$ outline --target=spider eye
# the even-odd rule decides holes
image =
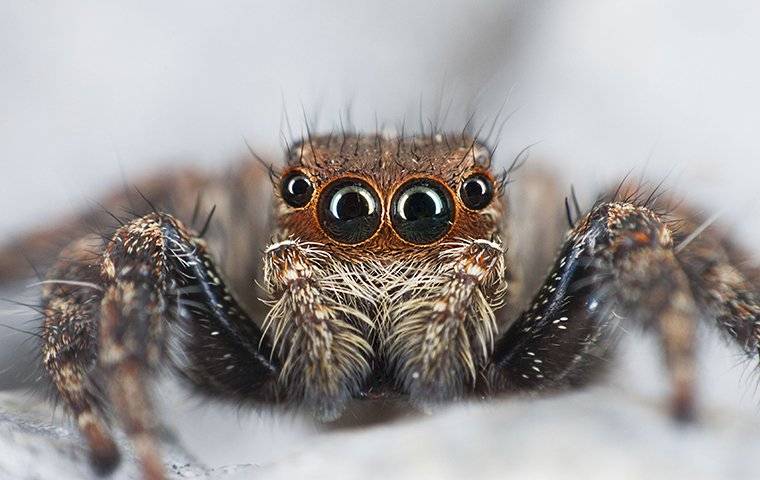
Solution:
[[[314,192],[314,188],[309,178],[301,172],[292,172],[283,179],[281,186],[281,195],[285,202],[292,207],[297,208],[303,207],[309,203]]]
[[[401,186],[395,194],[391,204],[391,221],[396,232],[406,241],[417,244],[428,244],[437,240],[447,233],[451,227],[454,214],[452,199],[446,188],[437,182],[429,179],[414,179]]]
[[[483,174],[475,174],[465,179],[460,188],[460,196],[462,201],[466,207],[472,210],[479,210],[484,208],[489,205],[494,195],[494,186],[491,180]]]
[[[349,244],[356,244],[368,239],[379,227],[381,220],[380,202],[371,187],[359,179],[344,179],[335,182],[327,187],[320,198],[319,209],[320,223],[328,235],[338,242]]]

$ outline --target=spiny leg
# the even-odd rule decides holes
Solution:
[[[731,241],[713,224],[717,217],[702,219],[699,215],[682,208],[676,214],[682,219],[675,239],[676,255],[688,276],[695,297],[708,319],[714,321],[721,330],[751,358],[757,359],[760,351],[760,271],[749,263],[747,255]]]
[[[192,333],[179,339],[173,357],[175,365],[186,377],[211,394],[244,397],[254,388],[262,389],[257,395],[250,395],[252,400],[273,400],[274,389],[270,387],[276,377],[277,365],[268,359],[271,352],[259,329],[245,313],[225,286],[206,251],[205,243],[170,216],[156,213],[136,220],[118,231],[103,253],[103,270],[108,286],[101,307],[101,365],[115,374],[108,376],[110,398],[136,449],[147,478],[163,478],[162,468],[156,449],[155,421],[146,384],[150,373],[154,370],[163,354],[167,325],[176,325],[180,331]],[[195,361],[183,362],[180,358],[192,357]]]
[[[451,267],[449,271],[422,272],[426,279],[412,276],[411,280],[404,280],[388,302],[392,306],[388,314],[390,325],[387,356],[395,377],[405,392],[410,394],[412,402],[424,407],[449,399],[462,397],[467,386],[473,387],[478,380],[477,376],[493,347],[494,335],[497,328],[494,311],[502,304],[506,286],[503,248],[499,244],[486,240],[462,240],[443,251],[436,264]]]
[[[213,178],[202,175],[200,171],[192,169],[184,169],[168,172],[164,171],[159,175],[138,180],[135,186],[125,184],[122,188],[116,188],[98,202],[97,206],[76,214],[60,217],[58,221],[40,226],[40,228],[10,239],[8,243],[0,243],[0,283],[4,283],[32,277],[34,268],[46,269],[57,259],[57,255],[64,245],[88,233],[102,230],[105,226],[114,224],[114,215],[120,215],[127,211],[132,215],[140,216],[151,212],[151,206],[141,198],[141,195],[151,199],[151,203],[159,208],[181,213],[180,217],[189,219],[199,192],[213,185]]]
[[[44,320],[42,331],[42,348],[43,363],[63,401],[70,411],[89,446],[93,468],[100,474],[107,474],[115,468],[119,461],[119,452],[111,436],[104,411],[104,397],[101,380],[95,372],[97,357],[97,312],[102,291],[97,253],[92,253],[100,243],[100,238],[88,237],[72,244],[63,251],[59,260],[49,273],[43,290],[42,301]]]
[[[250,311],[260,306],[255,288],[249,288],[253,272],[259,273],[261,269],[260,252],[269,241],[268,215],[271,192],[271,182],[267,169],[255,160],[234,165],[233,169],[219,174],[192,169],[163,170],[156,175],[135,179],[136,183],[118,187],[91,208],[77,214],[63,217],[38,229],[0,243],[0,285],[33,277],[35,270],[48,270],[64,246],[90,232],[112,231],[116,216],[127,215],[137,217],[149,214],[154,210],[167,211],[196,230],[205,230],[203,237],[215,255],[215,263],[225,274],[226,282],[237,288],[238,298]],[[213,210],[213,222],[208,222]]]
[[[496,345],[489,371],[492,389],[514,391],[565,387],[585,381],[596,370],[606,353],[617,321],[630,322],[656,330],[660,336],[673,389],[673,413],[679,418],[689,418],[693,412],[695,372],[694,357],[695,330],[698,313],[688,280],[673,251],[673,239],[669,227],[657,214],[645,207],[622,202],[599,204],[570,231],[560,254],[546,281],[534,298],[532,306],[513,323]]]
[[[265,288],[272,301],[272,307],[265,321],[265,329],[273,340],[274,348],[283,363],[279,383],[292,396],[325,420],[334,419],[341,413],[347,400],[358,393],[368,378],[374,355],[373,349],[364,336],[370,335],[374,325],[371,319],[356,306],[356,299],[346,287],[340,274],[329,271],[330,257],[316,245],[290,239],[270,245],[265,252]]]
[[[110,242],[103,248],[91,280],[97,295],[88,297],[86,305],[95,304],[84,316],[97,340],[86,345],[71,344],[77,355],[96,357],[96,368],[85,372],[87,379],[102,378],[113,409],[133,443],[146,478],[163,479],[163,469],[157,449],[156,424],[148,384],[151,376],[160,365],[168,345],[174,366],[200,389],[208,393],[256,399],[273,400],[274,389],[266,388],[276,377],[277,366],[268,360],[269,350],[258,328],[244,313],[225,286],[206,252],[205,244],[169,215],[154,213],[135,220],[117,230]],[[55,283],[82,285],[81,271],[65,270]],[[71,387],[58,384],[62,396],[74,411],[77,407],[69,401]],[[47,320],[53,329],[62,319],[51,315]],[[258,395],[251,395],[251,388],[262,388]]]

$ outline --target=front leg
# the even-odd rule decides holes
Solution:
[[[533,391],[548,388],[561,388],[584,382],[600,367],[600,360],[608,353],[616,322],[631,322],[656,331],[660,337],[673,388],[673,413],[680,418],[689,418],[693,411],[695,373],[694,354],[695,331],[698,313],[688,280],[674,252],[671,231],[658,215],[647,208],[626,203],[605,203],[597,206],[571,230],[549,276],[534,298],[532,305],[513,323],[496,345],[489,371],[492,388],[503,391]]]
[[[274,351],[283,364],[278,381],[280,386],[289,396],[324,420],[334,419],[341,413],[349,399],[358,394],[367,381],[374,358],[374,351],[366,339],[374,333],[374,322],[356,302],[360,300],[347,287],[346,278],[332,261],[332,257],[317,244],[289,239],[270,245],[265,252],[264,285],[272,307],[264,322],[264,329],[272,339]]]
[[[446,400],[459,398],[476,386],[481,368],[487,361],[492,350],[497,326],[494,311],[502,305],[506,291],[504,250],[501,244],[483,239],[464,239],[450,244],[432,260],[432,266],[426,262],[421,266],[413,262],[408,267],[408,275],[399,275],[387,302],[391,307],[388,313],[387,353],[388,361],[403,391],[409,395],[412,402],[424,408]]]
[[[277,364],[271,360],[269,347],[255,323],[246,315],[225,286],[206,251],[205,243],[168,214],[153,213],[122,226],[105,245],[98,246],[86,241],[76,243],[63,255],[47,280],[43,298],[45,319],[42,350],[45,366],[66,405],[70,409],[91,449],[94,464],[102,473],[114,469],[118,460],[118,453],[107,427],[106,411],[112,410],[116,414],[133,444],[146,479],[164,479],[163,467],[157,447],[157,421],[148,386],[152,377],[168,356],[178,371],[205,393],[240,399],[273,400]]]

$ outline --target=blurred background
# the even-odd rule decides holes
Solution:
[[[317,1],[123,2],[55,1],[16,2],[3,0],[0,9],[0,240],[89,205],[103,192],[169,164],[221,168],[247,155],[244,139],[265,155],[280,156],[286,115],[299,135],[304,111],[319,130],[329,130],[349,105],[354,125],[369,131],[378,123],[415,125],[421,113],[425,120],[452,103],[446,125],[460,129],[472,109],[482,119],[492,118],[502,105],[512,115],[499,137],[498,161],[507,162],[531,143],[531,159],[555,169],[568,186],[575,185],[587,206],[598,190],[630,173],[669,185],[707,212],[722,211],[722,223],[733,229],[741,243],[757,254],[760,234],[758,211],[760,78],[757,50],[760,40],[760,4],[751,0],[715,1],[596,0],[532,1]],[[271,464],[326,438],[322,428],[300,418],[239,417],[234,410],[196,408],[194,402],[172,400],[168,419],[184,443],[205,462]],[[703,398],[713,412],[738,412],[758,427],[756,379],[736,355],[710,337],[705,339]],[[665,393],[652,341],[644,339],[628,346],[612,389],[658,402]],[[728,478],[719,465],[744,465],[750,472],[752,456],[728,451],[736,438],[724,432],[691,439],[703,449],[672,451],[671,466],[704,450],[727,449],[710,466],[690,471],[706,478]],[[17,334],[0,331],[0,366],[18,363],[24,349]],[[465,425],[483,422],[495,409],[450,412]],[[8,367],[0,375],[0,384],[12,384],[19,373]],[[592,471],[602,475],[619,469],[613,460]],[[646,451],[653,432],[649,429],[640,444]],[[572,468],[541,473],[572,475]],[[328,457],[320,457],[323,468],[332,468]],[[446,469],[429,478],[446,478]]]

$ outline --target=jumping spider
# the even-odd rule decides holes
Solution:
[[[104,236],[89,235],[67,246],[47,274],[42,293],[42,356],[45,369],[89,445],[94,466],[101,473],[112,471],[120,458],[107,421],[113,412],[132,442],[146,479],[164,478],[149,387],[153,374],[165,365],[205,395],[238,401],[304,407],[323,419],[336,419],[351,399],[397,394],[423,408],[443,401],[505,393],[556,390],[587,384],[606,363],[617,323],[640,325],[658,333],[671,381],[673,414],[684,419],[694,412],[695,330],[699,317],[716,324],[750,356],[757,355],[760,315],[754,272],[744,266],[742,254],[714,227],[683,207],[665,213],[653,207],[655,195],[610,193],[585,213],[568,207],[570,224],[552,266],[537,258],[554,247],[558,189],[540,174],[512,184],[513,167],[500,176],[492,169],[490,149],[471,136],[438,134],[403,137],[346,134],[310,137],[291,146],[284,167],[268,169],[275,195],[268,194],[266,169],[251,160],[226,177],[182,172],[145,183],[140,188],[153,203]],[[103,214],[91,213],[5,249],[0,258],[7,278],[18,271],[18,248],[43,243]],[[199,233],[178,219],[198,207],[197,194],[217,206],[215,219]],[[125,195],[114,195],[105,206],[127,203]],[[549,266],[548,276],[535,280]],[[256,292],[255,278],[265,293]]]

